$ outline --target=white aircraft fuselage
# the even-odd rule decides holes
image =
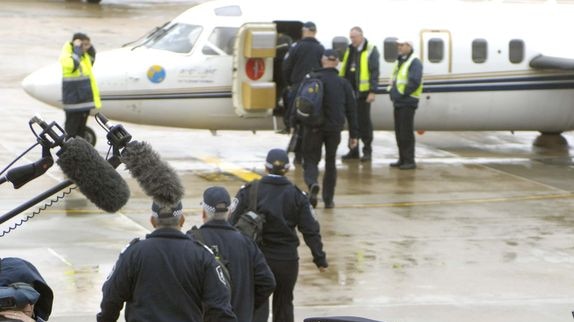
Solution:
[[[275,23],[278,32],[290,25],[310,20],[316,23],[318,29],[317,38],[327,48],[332,48],[335,37],[348,38],[351,26],[361,26],[368,41],[376,45],[380,53],[380,76],[376,99],[371,108],[374,128],[378,130],[393,130],[393,107],[386,90],[396,55],[392,50],[393,39],[404,38],[413,40],[415,53],[422,60],[424,68],[424,90],[415,119],[415,129],[444,131],[459,130],[532,130],[544,132],[560,132],[574,129],[574,44],[565,36],[574,26],[574,4],[546,3],[506,3],[502,1],[474,2],[452,1],[388,1],[382,2],[354,1],[352,5],[326,5],[321,2],[306,1],[301,4],[269,1],[244,2],[215,0],[191,8],[153,34],[134,44],[118,49],[98,54],[94,69],[103,102],[102,112],[111,119],[143,124],[214,130],[272,130],[275,123],[270,110],[254,113],[237,111],[241,93],[233,84],[246,67],[262,73],[262,80],[273,81],[272,59],[264,60],[265,66],[247,67],[237,63],[236,58],[243,53],[243,43],[235,39],[236,31],[246,23]],[[30,74],[23,82],[24,89],[32,96],[50,105],[61,106],[61,67],[56,63]],[[184,45],[178,45],[178,37],[185,37]],[[232,34],[233,38],[226,42],[225,34]]]

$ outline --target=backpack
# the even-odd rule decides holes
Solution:
[[[238,220],[234,226],[236,229],[248,237],[253,240],[259,245],[261,245],[262,239],[263,224],[265,223],[265,215],[257,212],[257,197],[259,184],[259,180],[254,180],[251,185],[251,189],[249,195],[249,203],[247,211],[245,213],[241,214]]]
[[[216,261],[221,268],[221,272],[218,271],[218,275],[222,274],[225,281],[228,286],[231,292],[231,281],[232,283],[231,277],[228,266],[230,262],[223,258],[219,251],[218,245],[214,245],[208,246],[205,240],[201,231],[197,226],[193,226],[189,232],[199,244],[208,250],[209,252],[213,254]]]
[[[318,127],[324,122],[323,103],[323,82],[319,79],[315,73],[308,73],[299,86],[295,95],[294,104],[296,112],[296,118],[304,124],[313,127]]]

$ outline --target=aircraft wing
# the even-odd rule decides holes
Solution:
[[[570,70],[574,70],[574,59],[569,58],[555,57],[542,55],[538,55],[531,60],[529,64],[531,68],[538,69],[551,69]]]

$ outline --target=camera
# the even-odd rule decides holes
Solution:
[[[28,284],[24,283],[15,283],[8,286],[0,287],[0,311],[11,310],[20,311],[24,309],[28,304],[35,304],[39,298],[40,294],[33,287]]]

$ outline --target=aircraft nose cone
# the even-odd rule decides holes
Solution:
[[[61,101],[61,70],[58,64],[54,64],[37,70],[25,77],[21,83],[22,87],[27,94],[47,104],[55,106],[59,106]]]

